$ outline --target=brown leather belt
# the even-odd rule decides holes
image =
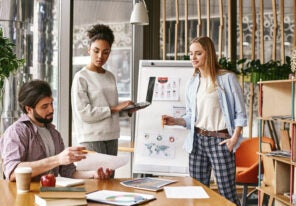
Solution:
[[[227,129],[215,131],[210,131],[196,127],[195,126],[195,131],[197,134],[201,134],[202,136],[213,137],[226,138],[230,138],[230,134],[229,136],[228,131]]]

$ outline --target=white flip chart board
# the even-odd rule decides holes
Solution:
[[[165,114],[177,117],[185,113],[185,94],[186,84],[193,74],[194,70],[190,61],[152,60],[140,60],[138,85],[137,102],[145,101],[149,77],[156,76],[152,104],[144,109],[137,111],[136,115],[135,132],[135,146],[133,168],[133,173],[160,175],[188,175],[188,155],[182,148],[184,141],[189,131],[185,128],[180,126],[162,126],[161,116]]]

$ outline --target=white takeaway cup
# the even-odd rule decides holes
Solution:
[[[22,193],[29,192],[30,190],[31,178],[32,172],[32,168],[30,167],[17,167],[14,172],[16,179],[17,193]]]

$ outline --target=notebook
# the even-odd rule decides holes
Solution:
[[[153,95],[155,82],[156,77],[150,77],[149,80],[147,91],[146,97],[146,101],[144,102],[140,102],[133,104],[135,105],[130,105],[123,109],[123,111],[129,110],[132,109],[142,109],[150,105],[152,102]]]
[[[139,189],[154,191],[158,191],[163,189],[163,187],[169,184],[176,182],[176,180],[167,179],[157,178],[147,177],[143,177],[145,178],[141,178],[126,180],[119,183],[125,186],[134,188]]]
[[[85,183],[86,182],[82,179],[77,179],[62,177],[58,176],[57,178],[56,176],[56,185],[59,186],[66,187],[80,185]]]
[[[35,194],[35,201],[36,205],[43,206],[78,206],[87,205],[87,201],[85,197],[83,198],[75,198],[77,199],[71,198],[43,198],[41,197],[37,194]]]
[[[57,198],[55,199],[64,198],[73,198],[75,199],[84,198],[86,194],[86,191],[84,187],[40,187],[40,191],[38,194],[39,197],[44,198]]]

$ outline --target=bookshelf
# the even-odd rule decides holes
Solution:
[[[265,127],[268,126],[271,135],[277,145],[276,150],[282,150],[282,148],[291,153],[291,157],[282,157],[266,155],[269,151],[264,148],[260,140],[259,157],[259,175],[264,168],[264,173],[263,177],[260,177],[258,184],[259,198],[258,205],[261,206],[263,203],[263,195],[268,195],[270,204],[274,203],[276,205],[292,205],[292,196],[294,193],[296,185],[294,182],[294,171],[296,167],[295,146],[295,127],[296,123],[295,118],[295,80],[259,81],[259,112],[258,116],[259,124],[259,137],[263,136],[265,131]]]

